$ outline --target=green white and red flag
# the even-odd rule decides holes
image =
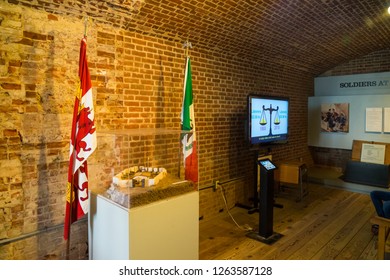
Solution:
[[[197,143],[195,125],[194,107],[193,100],[192,80],[191,71],[191,64],[190,59],[187,55],[185,72],[184,89],[183,103],[181,115],[182,145],[183,143],[183,153],[185,172],[185,179],[190,180],[194,182],[198,182],[198,168],[197,147]]]
[[[69,239],[70,233],[70,228],[71,224],[83,216],[88,213],[89,205],[88,182],[88,174],[87,159],[97,147],[96,130],[94,120],[94,115],[92,87],[88,65],[86,51],[87,46],[85,37],[81,40],[79,64],[78,82],[73,114],[73,118],[70,142],[70,155],[66,196],[66,208],[64,226],[64,240]]]

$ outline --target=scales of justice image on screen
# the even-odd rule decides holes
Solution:
[[[288,128],[288,101],[286,100],[273,98],[268,99],[264,98],[253,98],[251,101],[251,124],[250,126],[252,143],[261,143],[277,141],[283,141],[287,140]]]

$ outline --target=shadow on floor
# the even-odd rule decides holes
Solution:
[[[366,185],[357,184],[344,181],[340,178],[343,174],[339,171],[334,169],[320,166],[313,166],[308,168],[308,182],[317,184],[321,184],[336,188],[353,192],[368,194],[374,190],[384,190],[384,188]]]

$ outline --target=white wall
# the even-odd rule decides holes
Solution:
[[[373,107],[390,107],[390,72],[384,72],[380,73],[343,76],[321,77],[315,79],[315,96],[309,97],[308,104],[308,145],[311,146],[346,149],[352,149],[352,144],[353,140],[361,140],[383,142],[390,142],[390,134],[367,132],[365,130],[366,108]],[[332,103],[349,103],[349,133],[337,133],[321,132],[321,104],[329,104]]]

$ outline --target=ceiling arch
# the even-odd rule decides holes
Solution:
[[[183,42],[188,39],[196,46],[222,52],[229,55],[252,60],[252,61],[278,63],[310,73],[315,76],[344,62],[390,47],[390,16],[387,12],[387,1],[381,0],[192,0],[188,1],[174,0],[114,0],[64,1],[35,0],[27,2],[34,7],[55,13],[59,10],[80,16],[88,15],[95,20],[110,24],[123,29]]]

